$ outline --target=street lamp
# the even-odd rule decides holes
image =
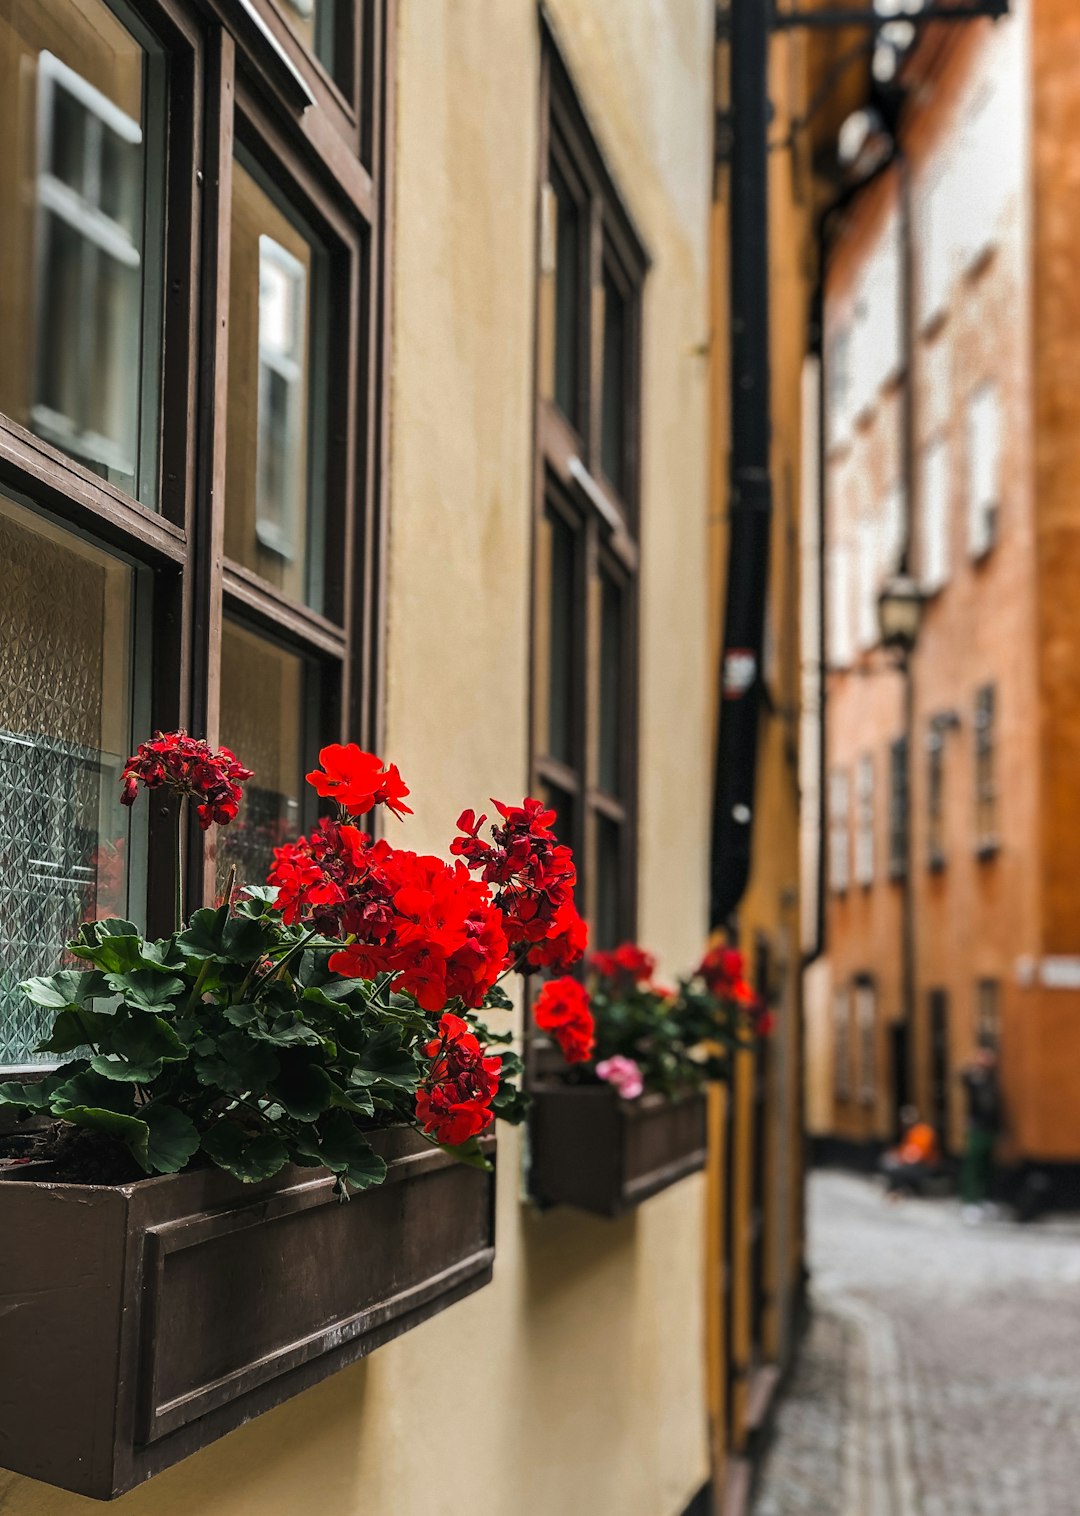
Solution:
[[[914,648],[920,625],[924,595],[916,580],[907,575],[897,575],[885,582],[878,598],[878,616],[882,644],[886,647],[895,648],[904,654],[910,653]]]

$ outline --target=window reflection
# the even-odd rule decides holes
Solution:
[[[0,598],[0,1066],[36,1061],[30,1051],[45,1033],[51,1014],[36,1015],[17,988],[19,981],[60,967],[62,949],[83,920],[140,913],[128,876],[132,825],[142,825],[141,815],[120,806],[119,773],[131,749],[133,573],[129,566],[0,496],[0,560],[4,565],[4,594]]]
[[[0,368],[0,409],[118,486],[152,503],[155,495],[158,290],[160,280],[160,214],[149,215],[145,191],[149,158],[159,199],[164,157],[146,118],[146,72],[161,60],[150,56],[101,0],[19,6],[0,0],[0,138],[7,146],[0,172],[0,324],[4,339]]]
[[[313,434],[312,338],[321,255],[311,239],[269,193],[252,168],[238,161],[234,166],[229,315],[229,401],[226,474],[225,551],[229,558],[263,578],[290,597],[322,611],[322,433]]]
[[[626,377],[627,349],[627,310],[626,303],[610,275],[605,271],[603,283],[604,297],[603,386],[601,405],[601,464],[604,474],[615,487],[624,492],[627,486],[626,449],[626,412],[628,399]]]
[[[317,755],[304,752],[305,705],[309,682],[304,658],[229,618],[223,626],[220,705],[220,738],[255,775],[246,785],[238,819],[218,833],[218,884],[223,887],[234,864],[238,883],[264,883],[276,846],[297,836],[303,828],[302,807],[303,772],[313,767]]]
[[[351,73],[350,50],[352,31],[347,0],[283,0],[285,12],[293,28],[308,48],[347,95],[351,93]]]

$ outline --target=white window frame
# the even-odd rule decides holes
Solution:
[[[863,754],[856,766],[856,787],[855,860],[854,870],[856,883],[865,888],[874,883],[875,867],[875,783],[874,760],[872,754]]]
[[[128,232],[91,201],[58,178],[51,170],[55,98],[58,90],[66,92],[85,110],[88,160],[96,153],[99,171],[104,128],[136,147],[143,143],[142,126],[82,76],[46,49],[37,56],[38,159],[36,185],[39,267],[43,266],[49,235],[49,218],[59,219],[78,234],[84,244],[82,279],[86,283],[88,260],[103,254],[130,269],[140,269],[142,254]],[[136,473],[137,437],[131,455],[116,439],[81,430],[74,419],[35,399],[31,406],[31,422],[36,432],[74,456],[134,478]],[[48,298],[43,279],[39,281],[39,330],[42,304]]]
[[[939,434],[927,443],[923,452],[921,470],[921,544],[922,587],[927,594],[937,593],[948,583],[950,574],[950,537],[951,529],[950,490],[951,486],[949,441],[945,434]]]
[[[845,893],[850,884],[850,864],[849,777],[846,769],[838,768],[830,772],[828,786],[829,816],[829,875],[830,885],[834,893]]]
[[[287,396],[286,447],[290,463],[285,473],[290,477],[295,471],[304,428],[305,379],[307,315],[307,271],[304,264],[273,238],[263,232],[259,237],[260,308],[256,488],[256,536],[262,545],[289,562],[297,556],[298,500],[288,491],[281,502],[281,517],[268,511],[263,489],[264,454],[266,418],[264,410],[265,374],[274,373],[285,382]],[[284,275],[292,308],[288,319],[295,339],[292,349],[286,350],[269,340],[264,326],[261,293],[264,266]]]
[[[978,385],[969,398],[967,412],[967,439],[968,543],[970,555],[976,559],[984,557],[996,543],[1000,517],[1001,411],[999,387],[992,379]]]

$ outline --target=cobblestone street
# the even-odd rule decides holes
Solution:
[[[777,1420],[776,1437],[764,1468],[754,1516],[1076,1516],[1080,1511],[1080,1220],[1055,1218],[1025,1228],[1003,1220],[965,1228],[954,1202],[916,1200],[888,1207],[879,1188],[865,1178],[818,1172],[810,1181],[808,1206],[814,1319]]]

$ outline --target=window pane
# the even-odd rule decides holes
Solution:
[[[546,513],[540,536],[540,576],[542,612],[545,622],[541,629],[539,650],[541,659],[546,658],[546,670],[541,667],[538,683],[542,705],[539,715],[538,751],[568,765],[574,764],[574,642],[577,611],[575,604],[576,535],[573,529],[556,511]]]
[[[555,401],[566,417],[578,424],[578,373],[580,328],[579,324],[581,275],[582,223],[580,210],[562,176],[553,170],[551,179],[556,208],[555,354]]]
[[[601,584],[599,754],[598,775],[600,788],[615,797],[621,792],[620,753],[620,728],[623,704],[623,614],[622,599],[619,589],[607,576],[602,576]]]
[[[352,36],[350,21],[350,8],[345,0],[282,0],[284,10],[293,28],[347,95],[352,93],[350,47]]]
[[[609,275],[604,273],[604,336],[601,435],[601,466],[608,480],[621,491],[625,491],[627,483],[626,452],[626,411],[628,400],[628,388],[626,376],[627,342],[627,306]]]
[[[156,79],[163,55],[148,52],[101,0],[49,0],[30,6],[0,0],[0,138],[5,144],[5,170],[0,172],[0,369],[0,410],[149,505],[156,500],[161,259],[161,187],[164,181],[164,152],[158,128],[164,112],[163,82]],[[151,70],[156,78],[152,91],[145,84]]]
[[[556,819],[552,828],[560,842],[572,848],[575,844],[574,833],[574,797],[558,786],[546,782],[542,787],[542,797],[549,808],[555,811]]]
[[[256,573],[290,597],[322,611],[323,525],[323,430],[314,430],[313,343],[323,257],[315,242],[269,193],[253,168],[237,160],[233,175],[229,318],[229,402],[226,471],[225,555]]]
[[[608,949],[618,945],[625,934],[624,910],[623,867],[621,843],[622,829],[618,823],[598,813],[595,818],[595,871],[594,914],[592,937],[595,948]]]
[[[52,1016],[31,1014],[16,985],[25,978],[58,968],[63,946],[83,920],[142,912],[128,892],[131,823],[141,824],[139,815],[120,806],[120,771],[131,749],[133,570],[128,566],[0,496],[0,560],[4,565],[4,592],[0,599],[0,1064],[26,1063]]]
[[[305,661],[298,655],[227,619],[223,626],[220,708],[220,738],[255,775],[245,786],[244,798],[236,821],[218,832],[218,882],[223,887],[231,867],[236,865],[238,883],[264,883],[275,846],[298,835],[303,828],[303,774],[314,767],[317,755],[304,750],[305,707],[308,694]]]

